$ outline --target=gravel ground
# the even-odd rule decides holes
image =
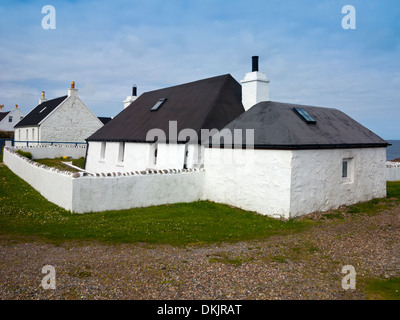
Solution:
[[[260,241],[249,241],[237,243],[223,243],[204,246],[175,247],[164,245],[135,244],[107,245],[94,242],[86,243],[67,242],[61,245],[56,245],[32,238],[0,236],[0,299],[366,299],[362,280],[373,277],[387,278],[400,275],[400,213],[400,205],[372,216],[343,214],[344,219],[329,220],[305,232],[284,236],[276,236]],[[341,272],[343,265],[353,265],[357,273],[357,289],[344,290],[341,285],[344,276]],[[43,276],[41,270],[44,265],[53,265],[56,270],[56,290],[45,290],[40,286]],[[320,219],[319,215],[314,213],[313,218]]]

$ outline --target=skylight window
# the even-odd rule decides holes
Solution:
[[[156,104],[152,107],[151,111],[157,111],[161,106],[167,99],[166,98],[162,98],[158,100]]]
[[[306,111],[302,108],[293,108],[293,109],[306,123],[311,124],[315,124],[316,122],[316,121],[313,117],[309,115],[307,111]]]
[[[41,108],[41,111],[39,113],[43,112],[46,108],[45,106],[42,110]]]

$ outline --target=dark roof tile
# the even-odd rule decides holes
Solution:
[[[42,103],[37,106],[30,112],[20,121],[13,127],[15,128],[19,127],[32,126],[36,126],[55,109],[67,98],[67,96],[63,96],[63,97],[56,98],[51,100],[48,100]]]
[[[144,93],[106,125],[97,131],[86,140],[91,141],[118,141],[145,142],[147,133],[152,129],[157,128],[162,129],[165,133],[168,142],[169,130],[169,121],[177,121],[178,134],[182,129],[189,128],[195,130],[200,139],[201,129],[221,129],[245,111],[241,102],[241,86],[230,74],[215,77],[175,86]],[[160,98],[167,98],[158,111],[150,111]]]
[[[242,139],[245,143],[245,129],[254,129],[254,144],[256,148],[299,149],[329,148],[364,147],[386,147],[388,143],[353,119],[337,109],[307,106],[269,101],[258,103],[225,127],[233,133],[233,129],[242,129]],[[310,116],[316,120],[316,124],[307,123],[293,110],[295,107],[304,109]]]

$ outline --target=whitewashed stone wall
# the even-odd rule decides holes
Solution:
[[[50,201],[65,209],[78,213],[125,209],[155,205],[168,204],[183,202],[192,202],[203,198],[204,170],[164,170],[122,173],[121,172],[104,174],[71,173],[46,167],[21,156],[14,152],[12,148],[5,147],[3,161],[12,171],[27,182]]]
[[[290,211],[292,217],[317,211],[324,211],[337,208],[342,205],[349,205],[377,198],[386,197],[386,148],[361,148],[359,149],[339,149],[317,150],[297,150],[293,152],[292,163],[291,202]],[[353,170],[352,179],[346,181],[342,177],[342,162],[344,158],[353,158],[349,171]]]
[[[21,119],[21,117],[24,117],[24,113],[18,108],[14,108],[8,113],[6,117],[3,118],[0,122],[0,130],[5,131],[14,131],[14,127]],[[12,121],[10,123],[9,120],[10,115],[12,117]]]
[[[386,164],[386,177],[387,181],[400,181],[400,162],[392,162],[388,161]]]
[[[71,95],[61,103],[59,107],[44,120],[40,126],[40,134],[39,139],[43,141],[82,142],[85,142],[85,139],[103,126],[102,122],[87,108],[77,95]]]
[[[27,182],[48,200],[67,210],[73,210],[72,191],[72,172],[62,171],[41,165],[22,156],[16,153],[10,148],[4,148],[3,161],[15,174]]]
[[[205,198],[212,201],[229,204],[246,210],[255,211],[262,214],[277,217],[290,218],[290,212],[291,164],[292,155],[292,151],[278,150],[250,150],[205,148],[205,168],[206,172],[205,183]]]
[[[74,159],[79,159],[77,158],[85,157],[86,153],[86,145],[77,145],[79,146],[71,145],[67,145],[62,145],[45,146],[39,145],[40,146],[21,147],[15,147],[14,150],[20,150],[31,153],[33,159],[44,159],[49,158],[47,159],[59,158],[64,156],[71,157]]]
[[[185,158],[185,144],[173,144],[157,143],[157,162],[154,164],[154,145],[150,143],[137,143],[125,142],[124,162],[120,162],[118,158],[120,145],[120,142],[106,142],[104,158],[101,157],[102,142],[90,141],[88,151],[86,166],[86,170],[90,172],[126,172],[138,170],[154,169],[175,168],[183,169]],[[202,158],[198,156],[198,145],[189,145],[187,149],[188,153],[187,158],[187,168],[198,168]]]

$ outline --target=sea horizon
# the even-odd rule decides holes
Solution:
[[[385,140],[391,144],[391,146],[388,146],[387,151],[387,155],[386,157],[389,162],[389,160],[400,159],[400,140]]]

